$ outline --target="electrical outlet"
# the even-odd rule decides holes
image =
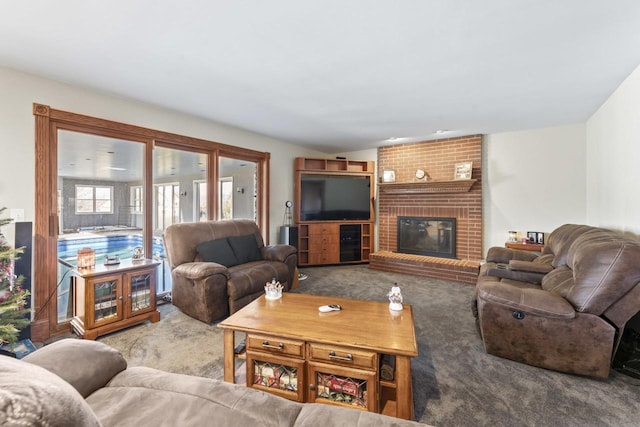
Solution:
[[[14,222],[23,222],[25,218],[24,209],[16,208],[10,208],[9,211],[9,217],[13,219]]]

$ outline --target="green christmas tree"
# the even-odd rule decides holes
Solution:
[[[13,349],[18,337],[20,330],[29,325],[30,321],[28,314],[29,310],[25,308],[29,296],[29,292],[23,289],[21,285],[24,279],[22,276],[15,277],[13,266],[18,255],[22,252],[22,248],[15,249],[10,246],[0,231],[0,345],[9,343],[11,349]],[[6,208],[0,208],[0,228],[12,222],[11,218],[3,218]]]

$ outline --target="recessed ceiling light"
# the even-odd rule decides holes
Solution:
[[[399,140],[401,138],[395,137],[390,137],[385,140],[391,142]]]
[[[443,134],[448,132],[448,130],[444,129],[439,129],[438,131],[437,129],[435,133],[438,134]]]

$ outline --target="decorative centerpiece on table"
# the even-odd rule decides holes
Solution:
[[[23,276],[16,276],[14,273],[14,262],[19,254],[22,253],[22,248],[15,249],[10,246],[0,231],[0,346],[8,344],[9,349],[12,351],[18,339],[19,331],[29,325],[30,321],[29,314],[30,310],[25,308],[30,293],[22,288]],[[0,228],[12,222],[12,219],[6,218],[2,218],[3,213],[7,208],[0,208]]]
[[[273,300],[281,298],[282,296],[283,287],[280,282],[273,278],[271,282],[267,282],[265,285],[265,298],[269,300]]]
[[[403,310],[403,299],[400,288],[396,282],[388,294],[388,297],[390,302],[389,309],[393,311],[399,311]]]

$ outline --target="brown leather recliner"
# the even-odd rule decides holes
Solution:
[[[474,309],[487,353],[536,366],[570,373],[600,377],[608,377],[612,360],[626,322],[640,310],[640,242],[626,238],[609,230],[579,225],[563,225],[549,237],[547,253],[524,262],[552,265],[548,272],[542,274],[539,280],[520,280],[515,277],[501,277],[490,274],[491,266],[486,267],[478,279],[475,296]]]
[[[294,282],[297,264],[297,249],[290,245],[273,245],[265,246],[257,224],[253,221],[240,219],[176,224],[169,226],[164,232],[164,243],[171,272],[172,282],[172,303],[186,314],[207,323],[223,318],[237,311],[264,293],[265,283],[275,279],[283,285],[284,291],[288,291]]]

